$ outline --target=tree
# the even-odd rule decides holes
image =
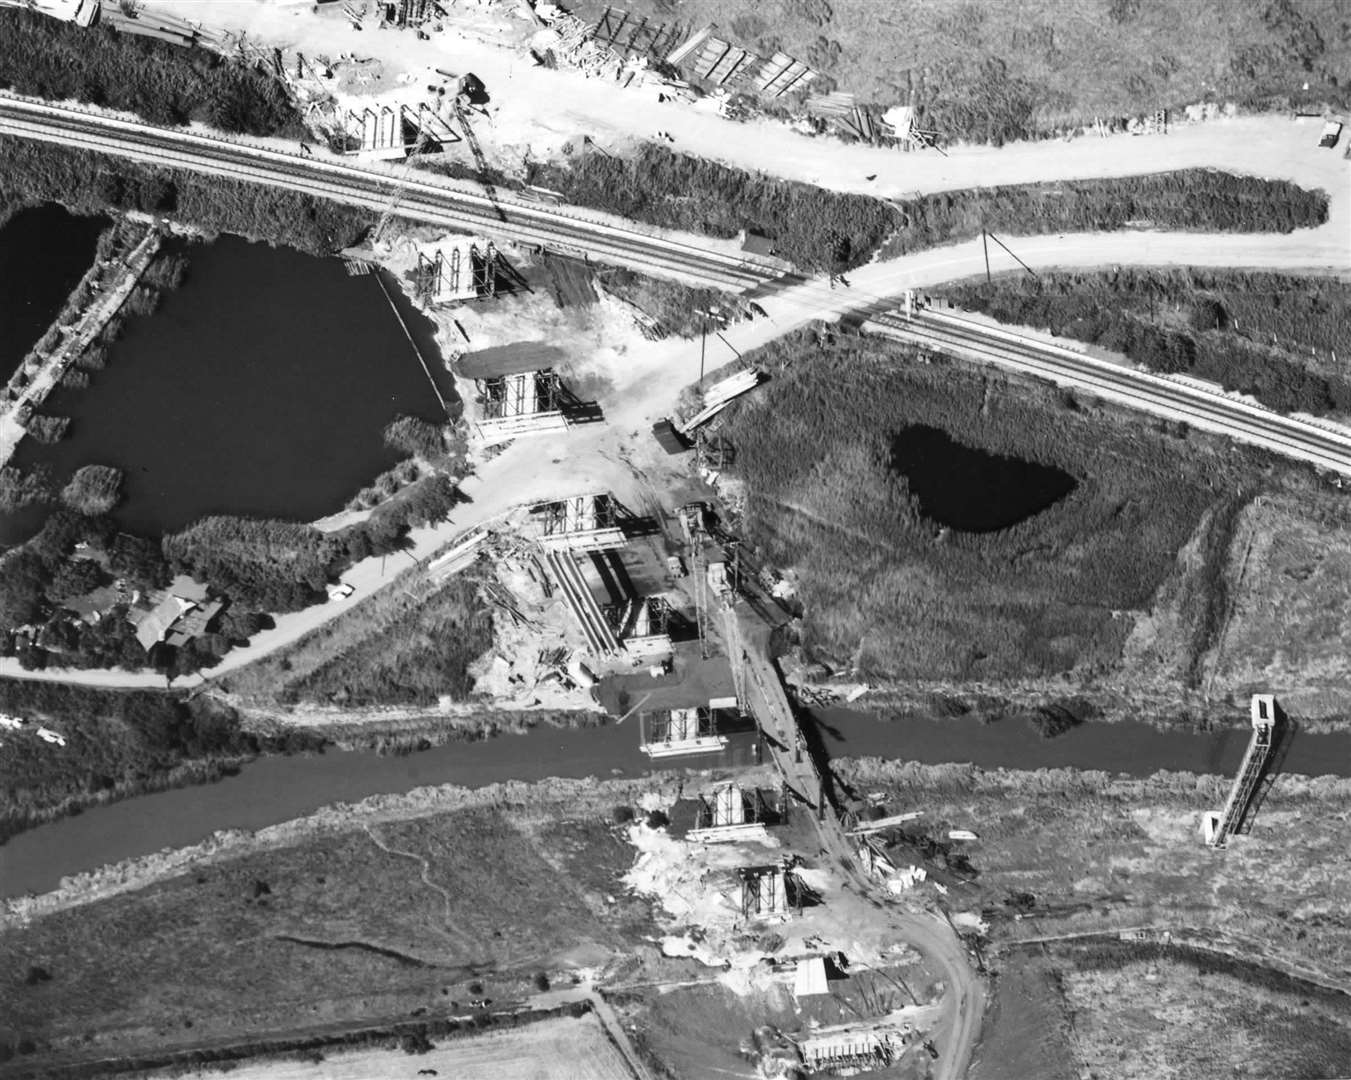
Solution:
[[[70,559],[60,565],[46,590],[47,597],[55,603],[86,594],[103,585],[108,580],[105,572],[97,562],[91,559]]]
[[[0,627],[14,628],[34,622],[41,613],[47,573],[44,561],[37,553],[25,548],[7,557],[0,573]]]
[[[146,590],[167,586],[171,578],[171,570],[159,543],[141,537],[123,533],[115,536],[110,553],[110,565],[114,572],[129,579],[132,583]]]

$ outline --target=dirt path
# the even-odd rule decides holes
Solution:
[[[1324,187],[1341,200],[1349,193],[1328,186],[1347,174],[1339,153],[1315,150],[1319,125],[1297,124],[1283,117],[1218,119],[1198,124],[1177,124],[1165,135],[1096,137],[1009,144],[1003,147],[953,146],[944,157],[933,151],[910,153],[800,134],[779,121],[762,120],[734,124],[717,115],[710,102],[659,102],[657,83],[622,90],[613,82],[535,66],[526,49],[531,28],[505,4],[481,11],[456,6],[446,31],[419,42],[412,33],[355,29],[336,11],[268,0],[147,0],[147,8],[168,10],[210,26],[243,31],[258,42],[284,47],[298,45],[305,55],[354,53],[381,61],[381,75],[359,91],[370,100],[416,102],[426,82],[442,82],[435,69],[478,74],[488,88],[490,118],[475,128],[487,151],[504,167],[517,167],[528,151],[542,159],[579,131],[591,134],[599,143],[652,140],[660,130],[674,137],[674,148],[733,165],[837,189],[894,197],[946,190],[1053,179],[1135,175],[1187,167],[1223,168]],[[1321,155],[1312,166],[1305,153]]]

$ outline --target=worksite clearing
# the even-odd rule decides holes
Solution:
[[[1184,376],[1159,389],[1119,355],[1110,361],[934,310],[925,287],[997,271],[1131,262],[1350,270],[1351,189],[1331,119],[1310,127],[1214,101],[1051,142],[972,147],[916,127],[912,72],[881,120],[836,89],[840,46],[825,37],[792,56],[760,17],[672,30],[656,61],[622,59],[561,7],[508,0],[139,0],[106,9],[126,34],[193,40],[277,73],[317,142],[262,138],[223,148],[0,102],[7,138],[106,138],[111,153],[257,180],[368,215],[338,243],[350,274],[377,276],[414,355],[444,412],[392,422],[445,498],[382,546],[344,534],[401,497],[374,485],[317,529],[293,528],[322,552],[301,594],[218,663],[175,684],[234,734],[386,725],[393,752],[545,722],[599,728],[619,746],[604,776],[400,790],[258,829],[203,830],[201,843],[66,877],[50,894],[5,899],[0,920],[12,977],[0,985],[0,1080],[128,1068],[249,1080],[435,1076],[513,1080],[789,1080],[861,1073],[902,1080],[1059,1080],[1252,1077],[1331,1080],[1351,1063],[1347,780],[1282,775],[1283,752],[1306,719],[1345,724],[1347,547],[1341,477],[1351,472],[1351,432],[1292,432],[1289,417],[1201,408]],[[1247,752],[1230,775],[990,770],[857,755],[819,707],[891,690],[926,702],[1052,702],[1034,721],[1047,739],[1088,717],[1174,718],[1239,730]],[[1309,214],[1261,234],[1151,230],[1149,220],[1032,237],[910,243],[904,200],[924,192],[1199,168],[1270,174],[1303,186]],[[752,225],[688,219],[685,233],[564,204],[558,191],[516,185],[535,165],[630,154],[655,140],[708,160],[882,200],[886,225],[864,246],[841,234],[791,267]],[[813,123],[758,112],[740,123],[733,93],[698,93],[671,71],[776,103],[775,82],[819,89]],[[6,741],[39,737],[44,753],[82,753],[83,726],[66,735],[26,717],[2,719]],[[263,569],[217,571],[243,588],[298,555],[278,543]],[[783,0],[784,15],[831,24],[825,0]],[[161,689],[165,676],[113,671],[86,681]],[[15,647],[0,672],[78,682],[86,675],[27,671]],[[115,785],[92,767],[78,775],[92,801]],[[413,177],[434,187],[399,209]],[[984,76],[1014,94],[993,55]],[[1057,353],[1054,381],[1032,361]]]

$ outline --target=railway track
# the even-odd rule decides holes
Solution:
[[[402,187],[399,217],[588,256],[641,271],[731,290],[750,288],[780,275],[777,267],[585,216],[575,209],[519,202],[497,195],[495,200],[422,178],[400,178],[392,173],[178,129],[169,129],[9,95],[0,95],[0,133],[176,168],[278,187],[381,212],[396,189]]]
[[[1102,398],[1223,435],[1336,472],[1351,475],[1351,430],[1344,434],[1203,387],[1116,365],[1067,349],[950,316],[921,312],[913,320],[893,315],[876,316],[864,324],[864,330],[901,340],[919,343],[1041,377],[1098,395]]]

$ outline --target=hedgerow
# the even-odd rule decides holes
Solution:
[[[23,94],[55,100],[73,100],[136,114],[153,123],[174,126],[199,121],[228,132],[264,136],[305,137],[305,126],[278,80],[259,71],[233,63],[205,49],[184,47],[140,36],[123,35],[103,26],[87,28],[20,9],[0,9],[0,86]]]
[[[1344,317],[1351,308],[1351,288],[1340,282],[1315,282],[1275,275],[1239,276],[1232,280],[1211,273],[1192,278],[1189,272],[1130,270],[1100,274],[1048,273],[1035,278],[1002,277],[990,282],[967,282],[941,290],[959,306],[987,314],[1002,322],[1037,327],[1125,354],[1131,360],[1159,373],[1188,373],[1253,397],[1277,411],[1323,415],[1351,410],[1351,382],[1332,357],[1336,347],[1351,344]],[[1324,344],[1326,355],[1318,361],[1318,346],[1303,347],[1311,339]],[[1244,296],[1247,283],[1258,289],[1257,297]]]
[[[1189,169],[1140,176],[1078,180],[970,189],[934,194],[897,203],[902,225],[881,251],[884,258],[976,237],[984,229],[997,234],[1022,235],[1143,228],[1178,231],[1283,232],[1322,225],[1327,221],[1328,199],[1325,192],[1305,190],[1287,181],[1237,175],[1211,169]]]

